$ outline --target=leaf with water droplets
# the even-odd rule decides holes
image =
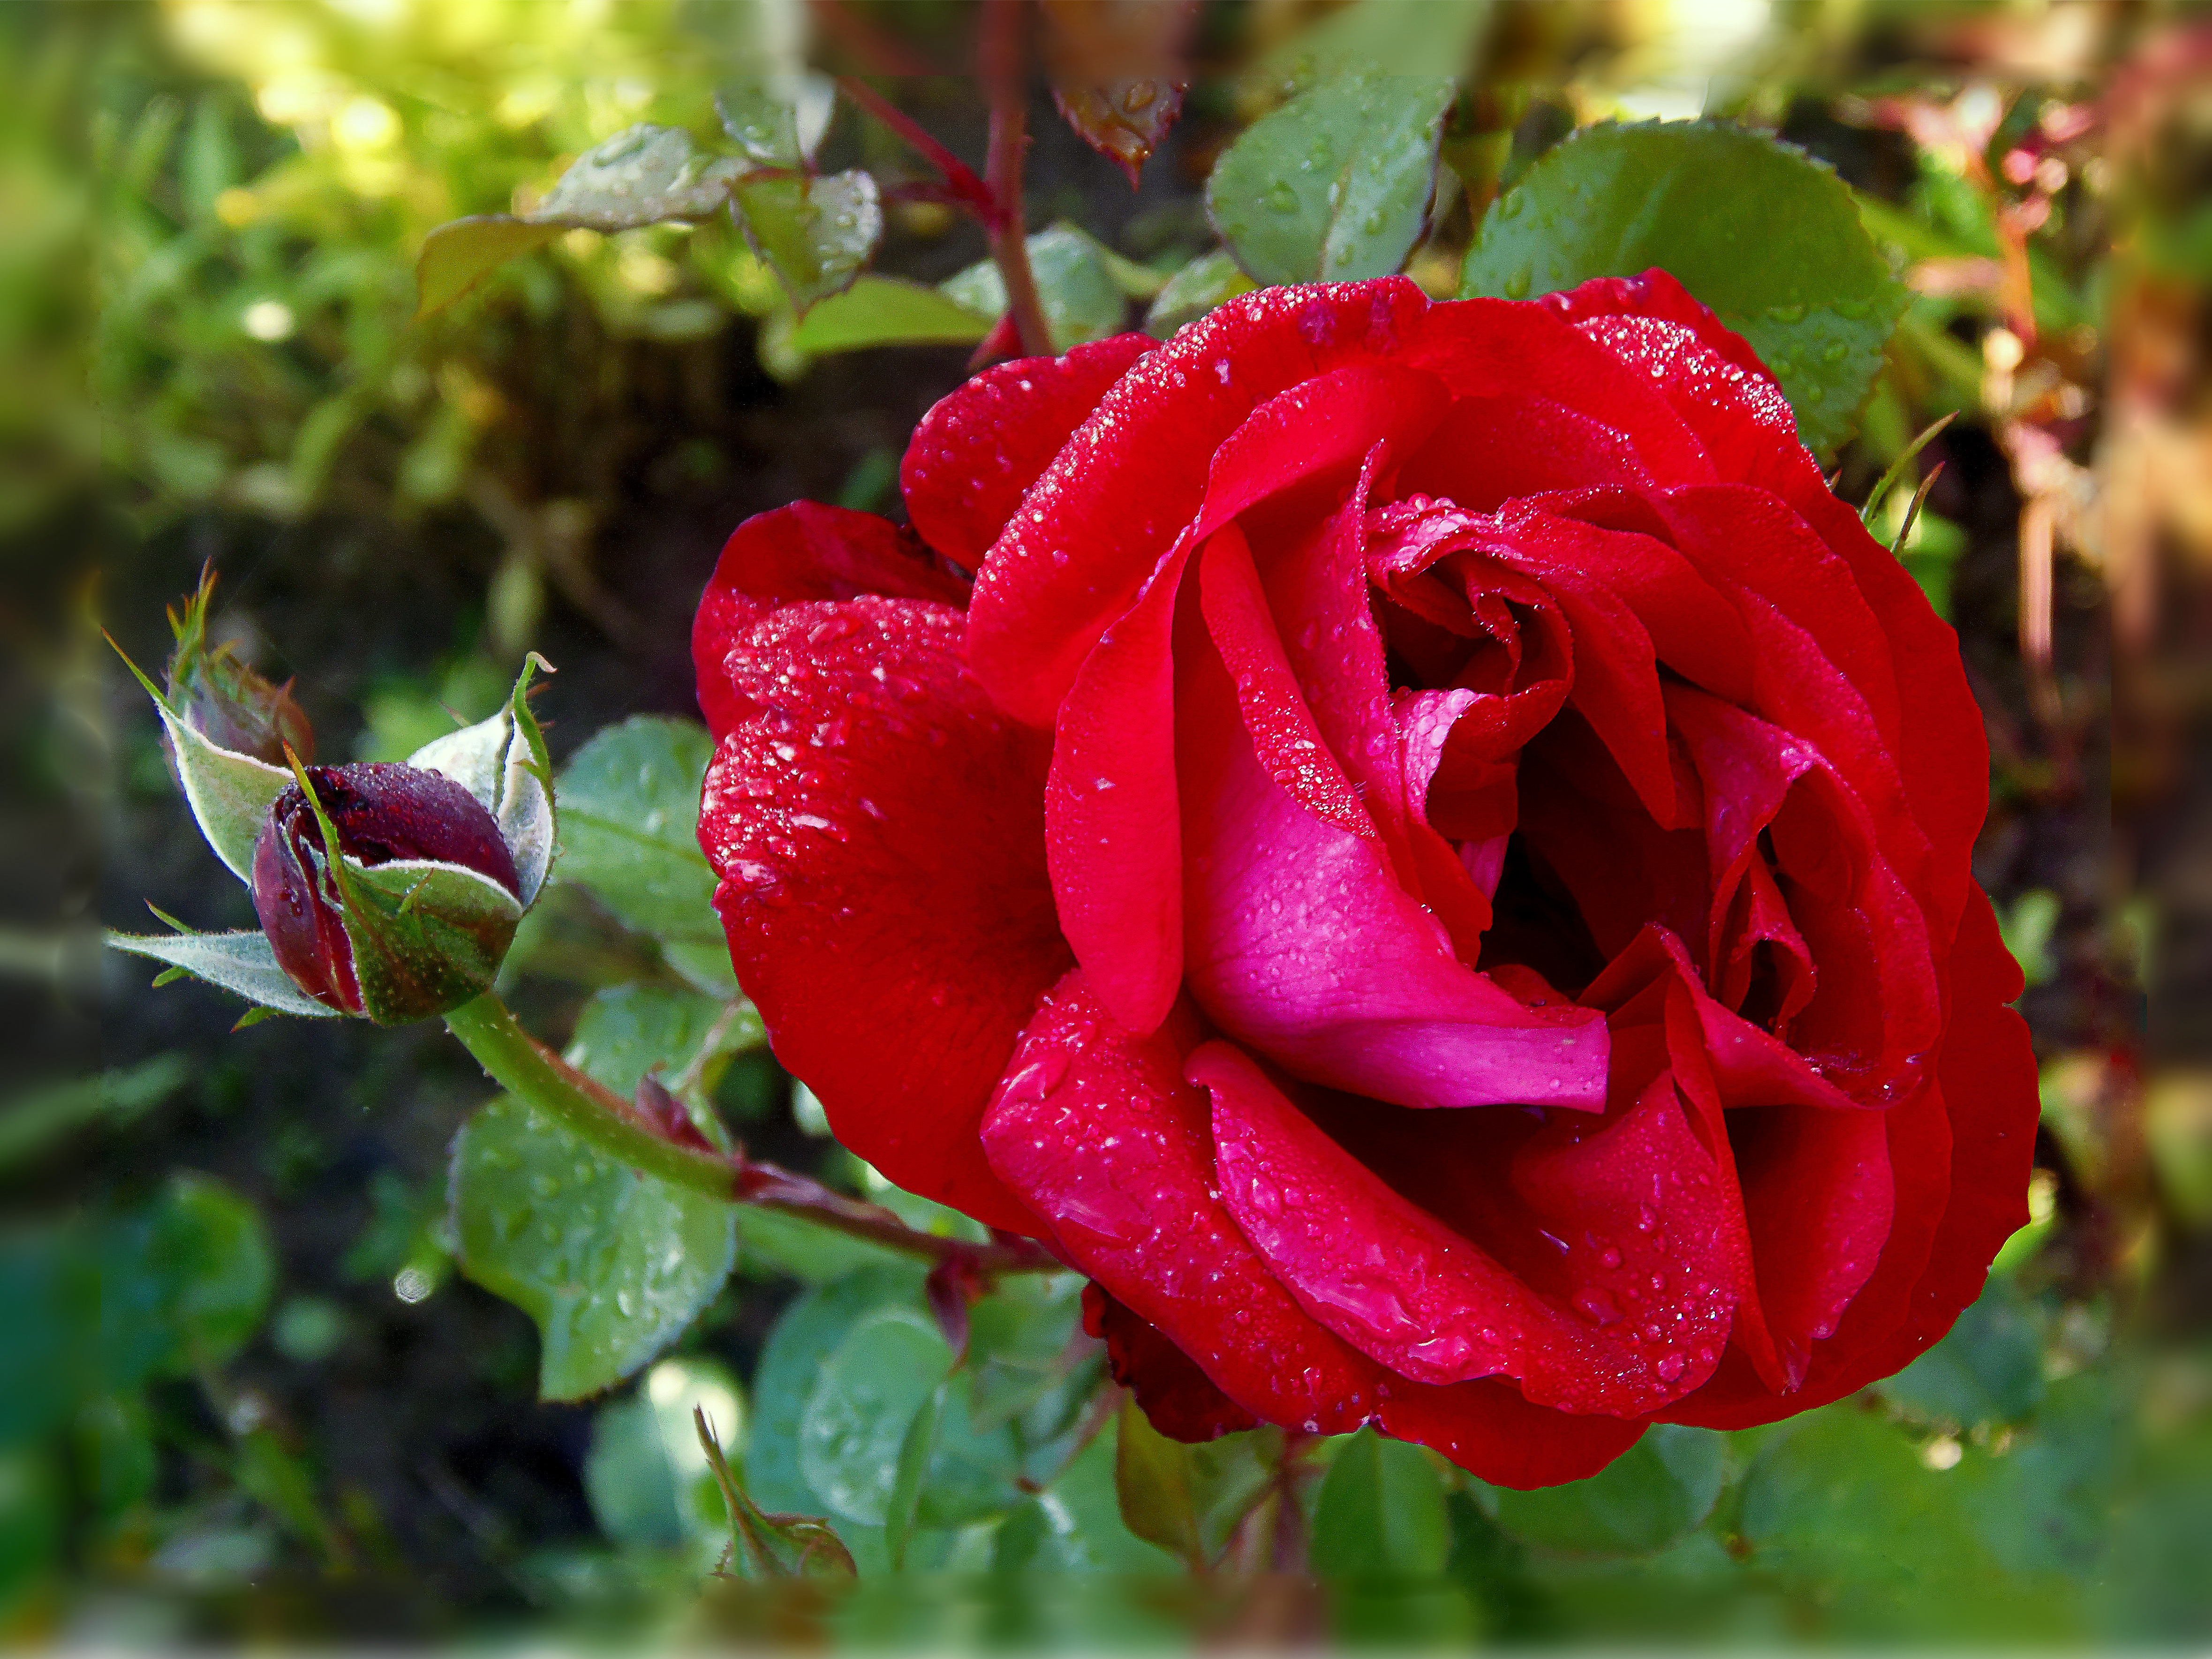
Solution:
[[[545,244],[569,228],[611,232],[672,220],[696,222],[721,210],[745,164],[738,159],[702,152],[681,129],[641,124],[617,134],[580,156],[528,214],[472,216],[439,226],[427,238],[417,258],[417,318],[434,313],[465,295],[506,258]]]
[[[696,840],[698,802],[713,739],[696,721],[641,715],[604,729],[573,757],[561,773],[556,787],[562,845],[555,879],[586,888],[628,927],[667,940],[719,945],[724,937],[711,905],[716,881]]]
[[[1196,10],[1195,0],[1040,0],[1048,24],[1044,46],[1057,106],[1070,125],[1093,149],[1121,166],[1133,188],[1146,159],[1164,139],[1180,111],[1188,72],[1178,61],[1178,50]]]
[[[1170,276],[1153,300],[1144,322],[1146,331],[1163,340],[1230,299],[1251,291],[1255,285],[1225,251],[1215,250],[1194,259]]]
[[[1082,230],[1062,222],[1027,238],[1027,250],[1054,352],[1064,353],[1075,345],[1121,332],[1127,300],[1114,269],[1115,256]],[[965,269],[941,284],[939,291],[976,314],[996,318],[1006,309],[1004,280],[994,262],[984,260]]]
[[[736,1206],[642,1174],[601,1153],[550,1119],[512,1097],[501,1097],[475,1111],[454,1140],[449,1175],[449,1203],[460,1266],[471,1279],[529,1313],[541,1333],[540,1394],[548,1400],[574,1400],[602,1391],[637,1369],[676,1339],[720,1290],[736,1261]]]
[[[1717,1502],[1726,1473],[1727,1447],[1723,1436],[1709,1430],[1660,1424],[1650,1428],[1634,1446],[1600,1473],[1581,1480],[1528,1492],[1494,1489],[1495,1516],[1498,1527],[1522,1541],[1572,1554],[1598,1556],[1644,1554],[1662,1548],[1703,1523]]]
[[[1222,154],[1207,183],[1208,215],[1239,265],[1261,284],[1354,280],[1389,275],[1401,268],[1422,232],[1434,187],[1443,122],[1455,96],[1455,82],[1449,77],[1406,78],[1360,68],[1323,77],[1253,125]]]
[[[933,288],[882,276],[862,276],[844,292],[814,307],[793,330],[788,343],[801,358],[887,345],[917,344],[970,344],[982,340],[992,330],[993,318]]]
[[[1847,437],[1883,363],[1883,349],[1907,297],[1861,219],[1850,190],[1826,167],[1793,147],[1723,122],[1596,125],[1577,134],[1546,155],[1486,216],[1462,279],[1463,295],[1519,299],[1570,288],[1589,279],[1665,269],[1749,343],[1784,387],[1808,447],[1828,450]]]
[[[850,289],[873,252],[882,234],[884,221],[877,184],[866,171],[855,169],[823,177],[755,178],[739,181],[733,194],[741,221],[754,251],[774,269],[801,314],[820,301]]]

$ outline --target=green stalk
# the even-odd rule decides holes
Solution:
[[[445,1015],[448,1028],[495,1082],[588,1143],[623,1164],[676,1184],[726,1200],[735,1197],[738,1171],[726,1158],[669,1141],[642,1121],[630,1103],[568,1064],[526,1031],[495,993],[488,993]]]
[[[495,994],[488,993],[444,1016],[448,1028],[496,1083],[596,1148],[625,1165],[717,1199],[781,1211],[895,1250],[987,1276],[998,1273],[1058,1271],[1062,1264],[1030,1240],[1013,1238],[983,1245],[912,1229],[888,1208],[849,1197],[774,1164],[678,1143],[662,1134],[640,1109],[564,1061],[522,1028]]]

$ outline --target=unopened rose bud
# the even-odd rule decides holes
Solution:
[[[279,767],[285,766],[287,748],[303,761],[313,758],[313,733],[308,719],[291,694],[291,683],[275,684],[242,663],[228,644],[210,650],[206,638],[206,616],[216,581],[211,568],[180,612],[173,606],[169,620],[177,642],[166,674],[168,701],[180,721],[218,748]]]
[[[469,790],[441,774],[399,764],[362,763],[305,770],[314,801],[295,783],[276,799],[253,849],[252,884],[256,911],[279,963],[301,989],[329,1006],[389,1024],[442,1013],[487,989],[520,917],[521,879],[495,818]],[[341,871],[325,850],[325,817],[350,865]]]

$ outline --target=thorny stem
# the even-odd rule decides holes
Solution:
[[[951,199],[972,212],[989,228],[994,229],[1002,213],[990,186],[961,160],[906,113],[859,77],[848,76],[838,77],[839,89],[900,137],[934,167],[944,178]]]
[[[1051,355],[1049,333],[1027,252],[1022,202],[1027,97],[1022,58],[1024,0],[985,0],[980,66],[991,99],[987,183],[1000,219],[992,228],[990,252],[1000,271],[1023,354],[1031,356]]]
[[[889,1209],[836,1192],[809,1177],[736,1153],[727,1154],[671,1139],[638,1108],[570,1066],[525,1030],[495,994],[489,993],[446,1015],[447,1025],[495,1081],[589,1144],[634,1169],[714,1198],[775,1210],[933,1262],[957,1261],[981,1274],[1059,1270],[1061,1264],[1030,1241],[1008,1237],[988,1245],[941,1237],[909,1227]]]

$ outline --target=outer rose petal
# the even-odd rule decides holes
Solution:
[[[1429,301],[1409,279],[1389,277],[1356,284],[1266,289],[1228,302],[1129,368],[1048,468],[984,563],[970,619],[970,662],[1002,707],[1035,724],[1049,722],[1085,654],[1133,598],[1199,509],[1216,452],[1261,403],[1336,368],[1389,356]]]
[[[1170,1438],[1197,1443],[1256,1426],[1259,1419],[1223,1394],[1189,1357],[1152,1327],[1109,1296],[1094,1281],[1085,1285],[1083,1297],[1084,1327],[1089,1334],[1106,1340],[1110,1370],[1116,1382],[1131,1389],[1153,1426]]]
[[[702,845],[723,881],[717,896],[740,982],[760,1009],[779,1060],[819,1095],[839,1139],[900,1185],[1006,1229],[1031,1232],[1037,1223],[988,1170],[975,1127],[1023,1023],[1072,960],[1055,924],[1042,859],[1042,738],[1002,718],[962,666],[962,617],[938,605],[867,597],[841,605],[793,605],[762,617],[730,642],[723,684],[727,727],[707,777],[699,828]]]
[[[719,737],[732,718],[722,658],[737,635],[757,617],[785,603],[848,599],[866,593],[928,600],[959,608],[966,604],[967,584],[938,566],[912,534],[877,515],[803,500],[746,520],[729,537],[701,599],[692,634],[698,696],[710,727]]]
[[[1078,974],[1070,975],[1039,1007],[982,1121],[982,1141],[993,1170],[1048,1226],[1066,1255],[1113,1297],[1190,1356],[1229,1398],[1264,1419],[1321,1432],[1346,1432],[1370,1420],[1376,1404],[1381,1370],[1311,1320],[1269,1273],[1217,1198],[1207,1097],[1182,1078],[1182,1061],[1197,1038],[1196,1020],[1180,1008],[1157,1033],[1138,1036],[1115,1024]]]
[[[933,548],[972,570],[979,566],[1030,489],[1116,379],[1158,343],[1140,332],[1078,345],[1063,356],[1021,358],[988,368],[937,403],[917,426],[900,468],[902,489],[914,527]]]
[[[1380,1412],[1379,1426],[1392,1437],[1425,1444],[1488,1483],[1524,1491],[1586,1478],[1603,1469],[1643,1437],[1645,1423],[1604,1416],[1570,1414],[1531,1404],[1509,1384],[1487,1380],[1444,1388],[1394,1380]]]
[[[2039,1113],[2033,1057],[2024,1021],[2007,1005],[2021,989],[2021,971],[2003,946],[1988,900],[1976,889],[1952,954],[1951,1016],[1934,1084],[1916,1098],[1881,1114],[1890,1133],[1890,1163],[1897,1184],[1895,1218],[1874,1277],[1854,1299],[1831,1339],[1815,1345],[1807,1382],[1795,1394],[1776,1395],[1760,1387],[1733,1355],[1705,1388],[1657,1416],[1725,1430],[1756,1425],[1824,1405],[1902,1369],[1937,1340],[1980,1292],[1996,1251],[2027,1218],[2026,1195]]]

